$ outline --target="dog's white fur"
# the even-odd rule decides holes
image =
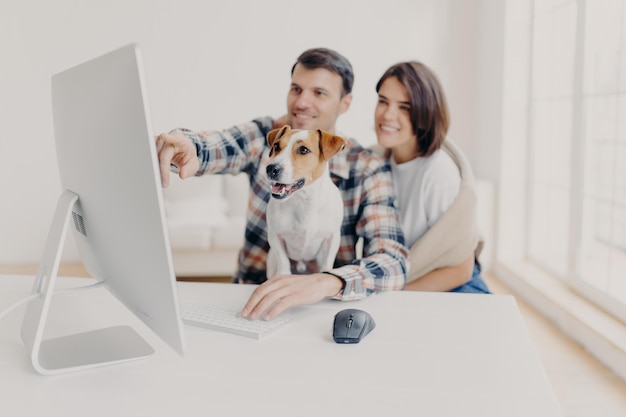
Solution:
[[[311,273],[331,270],[340,244],[340,232],[343,215],[343,201],[339,190],[332,181],[329,173],[328,160],[345,146],[344,138],[322,131],[293,130],[288,126],[269,132],[267,138],[270,148],[270,157],[266,171],[272,187],[272,194],[267,209],[268,240],[270,247],[267,266],[267,277],[297,273]],[[292,260],[295,264],[295,270],[292,270]]]

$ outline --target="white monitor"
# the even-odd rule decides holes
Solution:
[[[67,229],[71,230],[86,269],[172,348],[182,354],[184,350],[183,330],[178,309],[175,278],[165,220],[160,177],[155,142],[151,130],[140,53],[137,45],[129,45],[52,76],[52,105],[57,158],[62,190],[33,290],[42,295],[29,303],[22,326],[22,336],[36,370],[43,374],[52,374],[122,362],[151,355],[154,351],[133,329],[125,325],[47,340],[42,337]]]

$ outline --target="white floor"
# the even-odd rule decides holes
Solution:
[[[525,323],[540,356],[566,417],[626,417],[626,383],[609,370],[599,363],[580,346],[568,338],[535,311],[518,298],[517,300]],[[506,287],[494,276],[487,276],[486,279],[493,293],[510,293]]]

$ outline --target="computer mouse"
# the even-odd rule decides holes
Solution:
[[[334,317],[333,334],[333,338],[336,343],[347,344],[359,343],[361,340],[375,328],[375,322],[371,316],[365,311],[356,309],[345,309],[338,312]]]

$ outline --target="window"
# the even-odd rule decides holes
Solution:
[[[530,105],[530,138],[528,150],[527,251],[529,259],[562,279],[575,290],[626,321],[626,0],[535,0],[533,4]]]

